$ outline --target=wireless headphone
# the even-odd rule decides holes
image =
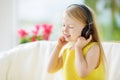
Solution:
[[[77,6],[81,9],[82,9],[85,14],[86,14],[88,22],[87,20],[87,24],[83,29],[81,33],[81,37],[82,36],[86,39],[88,39],[89,38],[92,33],[93,35],[93,31],[92,27],[93,23],[92,16],[90,11],[86,6],[81,4],[82,5],[77,4],[73,4],[68,7],[73,6]]]

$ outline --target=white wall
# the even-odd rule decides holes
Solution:
[[[14,43],[15,39],[14,41],[15,38],[13,37],[14,31],[15,29],[13,27],[14,23],[15,23],[13,19],[14,19],[13,14],[14,13],[13,10],[14,9],[13,6],[13,0],[0,0],[0,52],[3,51],[7,50],[11,48],[15,45],[15,41]]]

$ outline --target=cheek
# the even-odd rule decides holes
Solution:
[[[71,33],[71,35],[72,39],[76,39],[75,40],[81,35],[81,30],[75,30],[75,31]]]
[[[81,29],[78,29],[74,30],[73,34],[77,36],[79,35],[80,37],[81,33],[82,30]]]
[[[77,38],[81,36],[82,28],[78,28],[78,29],[73,30],[73,32],[71,32],[71,34],[72,38],[76,40]]]
[[[78,38],[79,37],[81,33],[76,31],[77,32],[74,32],[72,36],[75,38]]]

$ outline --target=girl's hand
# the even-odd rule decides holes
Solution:
[[[75,44],[75,48],[80,48],[78,49],[82,48],[81,49],[85,47],[92,39],[92,35],[90,35],[89,39],[86,40],[84,37],[80,37],[78,38],[76,43]]]
[[[65,40],[64,36],[60,36],[58,40],[58,46],[60,46],[61,47],[65,45],[68,41]]]

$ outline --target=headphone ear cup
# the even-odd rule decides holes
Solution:
[[[89,30],[89,26],[88,25],[84,27],[82,31],[81,36],[82,36],[86,39],[88,39],[89,38],[92,33],[93,35],[93,32],[91,28]]]
[[[88,26],[85,26],[82,31],[81,34],[81,36],[85,38],[86,39],[89,37],[87,36],[88,30]]]

